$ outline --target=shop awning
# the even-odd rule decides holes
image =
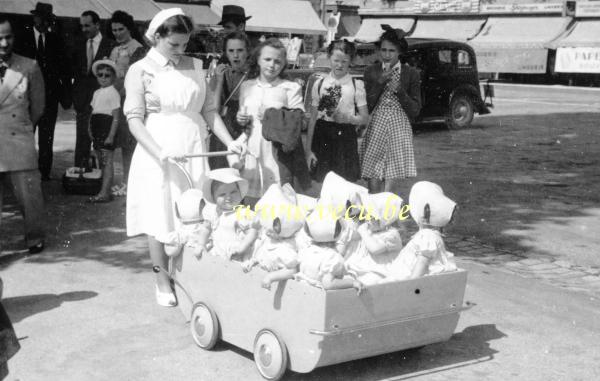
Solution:
[[[572,18],[558,16],[532,17],[508,16],[506,17],[490,17],[479,34],[468,43],[473,46],[476,53],[479,72],[520,73],[546,73],[548,52],[546,45],[566,30]]]
[[[324,34],[328,31],[323,24],[309,1],[287,0],[219,0],[213,2],[213,8],[220,17],[223,5],[238,5],[244,8],[246,15],[251,17],[246,24],[246,31],[253,32],[258,32],[290,34]]]
[[[107,9],[97,0],[45,0],[44,2],[49,3],[53,5],[53,13],[59,17],[68,17],[79,18],[84,11],[91,10],[97,13],[101,18],[105,19],[110,18],[111,12]],[[34,9],[37,2],[37,0],[0,0],[0,11],[3,13],[15,14],[30,15],[30,11]]]
[[[158,13],[163,7],[151,0],[95,0],[104,6],[111,14],[118,9],[126,12],[133,16],[135,20],[142,21],[151,20],[157,12]],[[174,4],[171,6],[178,6]]]
[[[396,18],[363,18],[360,28],[354,37],[354,41],[368,43],[377,41],[383,32],[381,28],[381,24],[387,24],[395,28],[400,28],[409,33],[413,28],[415,22],[415,18],[403,17],[398,17]]]
[[[564,35],[556,40],[549,43],[547,47],[554,49],[564,47],[569,47],[573,48],[578,47],[600,47],[600,20],[594,19],[596,20],[579,20]]]
[[[356,35],[361,25],[360,16],[354,14],[346,15],[342,14],[340,18],[340,23],[339,23],[336,35],[340,37],[350,37]]]
[[[220,16],[215,13],[210,7],[206,5],[184,4],[179,4],[158,2],[157,4],[162,8],[166,9],[174,7],[178,7],[182,9],[186,14],[191,17],[196,25],[217,25],[220,21]]]
[[[576,73],[592,73],[596,74],[600,73],[600,20],[578,20],[573,27],[562,36],[548,45],[551,48],[556,49],[555,72]]]
[[[462,41],[466,41],[471,39],[477,35],[486,21],[484,18],[463,18],[455,17],[450,19],[428,18],[421,18],[417,20],[415,29],[411,35],[411,37],[420,38],[441,38]]]

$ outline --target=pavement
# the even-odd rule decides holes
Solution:
[[[446,242],[461,267],[470,271],[465,298],[476,306],[462,314],[455,334],[448,342],[431,345],[417,351],[405,351],[318,369],[307,375],[287,374],[289,380],[455,380],[591,380],[600,378],[600,319],[600,261],[598,257],[600,215],[598,211],[599,163],[597,121],[600,116],[599,93],[585,89],[500,86],[496,89],[496,108],[491,116],[477,117],[471,130],[450,131],[439,125],[420,126],[414,134],[419,178],[438,182],[460,206],[457,222],[448,228]],[[200,351],[192,342],[188,328],[177,308],[167,309],[156,306],[153,297],[153,279],[144,238],[126,238],[124,227],[124,199],[101,205],[86,204],[84,196],[65,196],[58,180],[42,184],[47,197],[48,249],[40,255],[29,256],[24,249],[20,216],[12,198],[7,200],[0,229],[0,267],[5,285],[4,305],[13,321],[23,349],[10,362],[10,380],[220,380],[259,380],[250,355],[222,342],[212,352]],[[70,111],[62,113],[56,136],[56,179],[72,159],[74,125]]]

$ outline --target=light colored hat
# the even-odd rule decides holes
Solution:
[[[237,183],[240,191],[241,197],[244,198],[248,191],[249,185],[247,180],[241,177],[238,170],[233,168],[222,168],[209,171],[202,181],[202,192],[207,202],[216,203],[212,194],[212,185],[213,181],[218,181],[225,184]]]
[[[424,224],[436,227],[443,227],[449,223],[456,207],[456,203],[444,195],[442,188],[438,185],[434,183],[426,181],[421,181],[414,184],[410,192],[409,197],[410,213],[413,219],[419,224]]]
[[[205,200],[203,199],[203,195],[201,191],[197,189],[189,189],[181,194],[175,205],[175,211],[178,218],[182,223],[197,223],[202,221],[202,211],[205,205]]]
[[[311,214],[306,220],[305,229],[306,233],[311,237],[313,241],[323,243],[336,241],[341,231],[341,227],[340,220],[332,217],[331,215],[315,216]],[[317,210],[312,213],[319,213]],[[320,208],[318,205],[316,209]]]
[[[368,189],[348,181],[331,170],[324,178],[319,202],[324,204],[328,203],[333,207],[337,208],[341,205],[348,207],[352,205],[362,205],[364,202],[368,194]]]
[[[366,203],[365,207],[374,218],[381,221],[382,226],[388,226],[398,220],[403,203],[403,199],[394,193],[388,192],[380,192],[382,193],[369,194]]]
[[[171,17],[178,15],[186,15],[181,8],[169,8],[160,11],[155,15],[151,21],[145,34],[146,38],[153,43],[155,42],[154,37],[156,31],[165,21]]]
[[[97,73],[98,66],[103,65],[110,66],[113,70],[116,75],[117,71],[117,70],[115,62],[109,59],[105,58],[94,62],[91,69],[95,77]]]
[[[306,195],[300,194],[296,194],[297,202],[298,206],[300,206],[301,210],[306,211],[306,215],[307,215],[314,210],[317,204],[317,199]]]
[[[255,209],[260,220],[261,225],[266,229],[271,230],[278,224],[279,228],[278,236],[285,238],[291,237],[294,234],[303,226],[305,219],[304,214],[295,212],[299,210],[296,194],[292,187],[288,184],[281,186],[278,184],[272,184],[257,203]]]

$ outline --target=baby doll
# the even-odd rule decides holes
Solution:
[[[248,182],[240,176],[238,171],[233,168],[220,168],[209,172],[203,182],[203,191],[205,198],[209,203],[204,210],[204,216],[210,236],[211,247],[208,251],[209,254],[232,260],[245,261],[252,253],[254,244],[258,236],[258,225],[251,219],[236,213],[236,209],[240,204],[248,189]],[[208,235],[206,235],[203,243],[207,249]]]
[[[201,256],[204,246],[202,237],[206,234],[206,229],[203,225],[204,221],[202,214],[206,203],[202,196],[202,192],[197,189],[190,189],[181,194],[175,205],[175,212],[177,217],[181,223],[181,227],[176,230],[161,236],[156,237],[158,241],[164,243],[165,253],[169,256],[176,256],[180,254],[185,246],[192,248],[196,256]]]
[[[268,273],[263,280],[263,286],[268,285],[282,277],[288,280],[297,270],[297,246],[295,236],[304,223],[305,217],[298,205],[295,192],[289,184],[282,186],[273,183],[256,205],[257,217],[263,228],[260,240],[258,241],[252,258],[242,264],[243,270],[247,272],[257,265]]]
[[[365,205],[366,211],[366,220],[358,226],[356,231],[360,237],[357,245],[348,247],[355,247],[354,251],[348,250],[346,257],[346,267],[349,273],[366,285],[372,285],[378,283],[387,277],[391,265],[402,247],[402,241],[399,231],[395,228],[395,224],[399,219],[399,214],[402,209],[402,199],[394,193],[384,192],[370,195]]]
[[[390,268],[390,280],[415,278],[425,275],[457,270],[453,258],[453,254],[447,251],[444,244],[441,229],[451,221],[457,204],[445,196],[442,189],[436,184],[424,180],[413,185],[409,197],[410,212],[411,216],[419,226],[419,230],[402,250]]]
[[[335,289],[355,288],[359,294],[363,289],[363,285],[361,281],[353,278],[346,273],[343,258],[336,249],[336,244],[342,228],[339,219],[330,218],[330,216],[322,218],[314,212],[308,217],[305,227],[306,232],[312,240],[311,245],[301,250],[298,255],[299,266],[298,267],[298,273],[294,275],[296,279],[303,280],[312,285],[320,287],[326,290]]]

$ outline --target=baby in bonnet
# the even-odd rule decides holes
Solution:
[[[456,207],[456,203],[444,195],[442,188],[437,184],[426,181],[421,181],[413,185],[409,196],[410,214],[419,227],[419,231],[410,240],[390,267],[390,277],[386,281],[416,278],[425,275],[457,270],[453,258],[453,254],[446,250],[441,231],[451,220]]]
[[[246,217],[236,212],[236,207],[239,207],[248,190],[248,182],[240,176],[238,170],[231,168],[220,168],[209,172],[202,183],[204,198],[209,202],[203,210],[205,225],[208,233],[203,236],[202,242],[205,251],[207,250],[209,254],[232,260],[244,261],[251,256],[260,227],[255,219]]]
[[[255,265],[270,273],[265,276],[262,283],[264,287],[269,288],[271,283],[284,279],[288,279],[295,273],[298,264],[297,255],[296,233],[300,230],[304,223],[304,213],[298,208],[297,195],[289,183],[282,186],[273,183],[257,203],[255,209],[257,213],[256,217],[263,228],[251,259],[242,263],[242,267],[245,272],[250,271]]]
[[[203,210],[206,204],[201,191],[197,189],[190,189],[181,194],[174,207],[175,213],[181,225],[177,230],[155,237],[158,241],[164,243],[165,253],[169,256],[176,256],[180,254],[185,246],[193,249],[195,255],[199,257],[204,249],[204,238],[206,235],[206,229],[204,226]]]
[[[347,253],[346,260],[346,267],[349,273],[366,285],[377,284],[387,277],[390,267],[402,248],[402,240],[399,232],[396,227],[403,206],[401,198],[394,193],[383,192],[369,195],[364,207],[368,210],[366,220],[358,225],[357,232],[360,237],[355,249]]]

